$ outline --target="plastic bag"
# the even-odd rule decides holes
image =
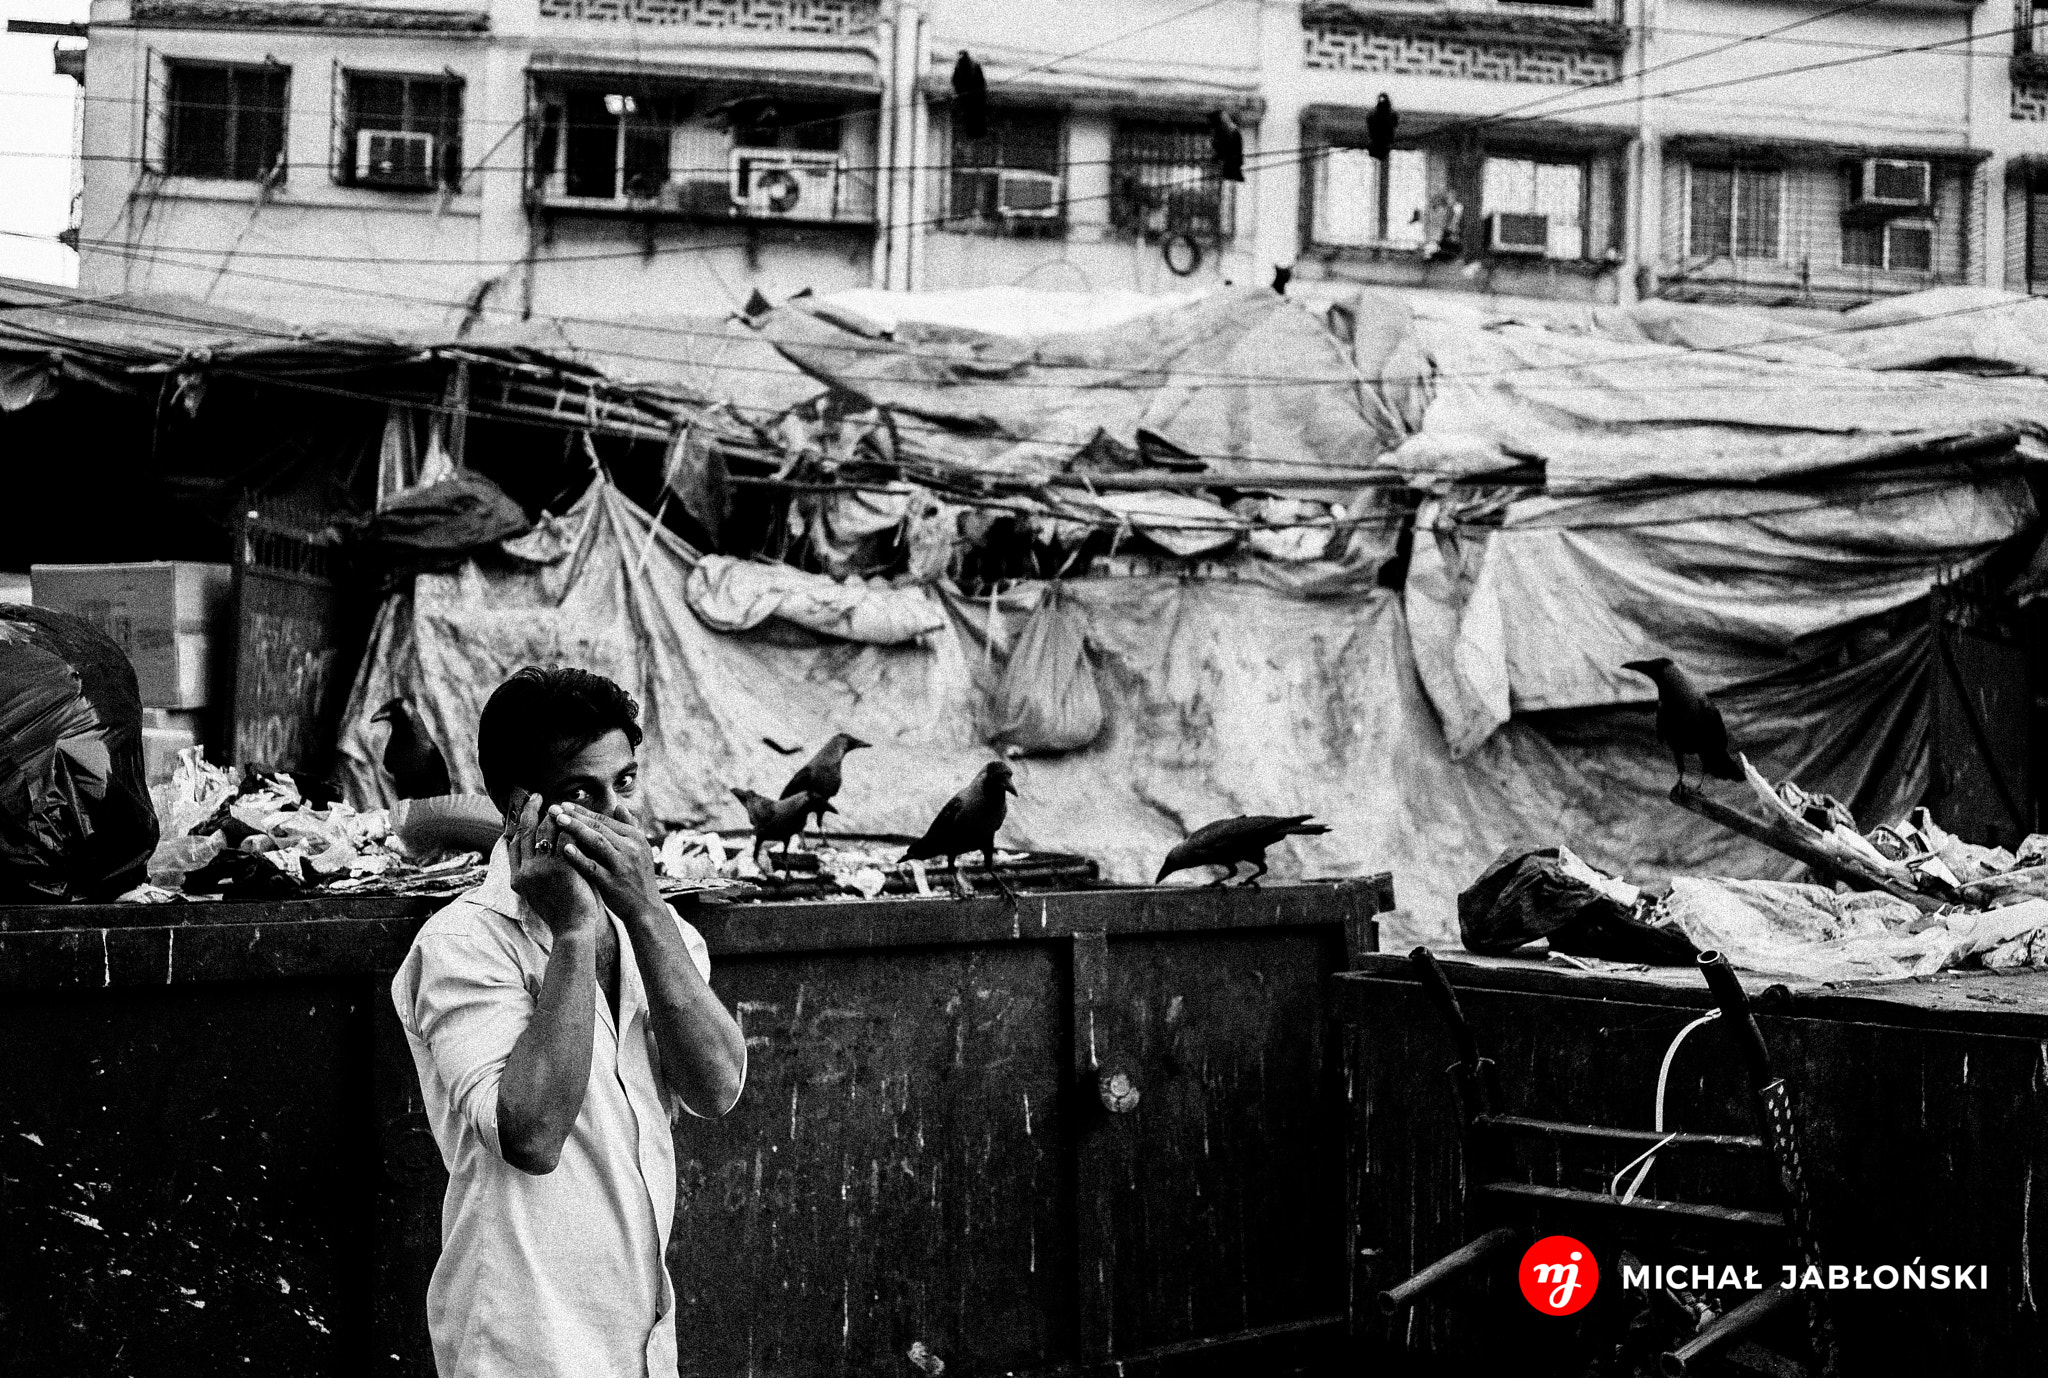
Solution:
[[[1013,747],[1025,754],[1056,754],[1080,749],[1092,744],[1104,729],[1105,714],[1084,638],[1074,615],[1064,607],[1058,584],[1048,586],[1009,658],[996,692],[995,727],[989,740]]]
[[[0,603],[0,902],[37,903],[109,899],[141,882],[159,833],[142,762],[142,712],[135,672],[118,644],[79,618],[47,609]]]
[[[1540,848],[1510,847],[1497,857],[1458,900],[1460,935],[1466,950],[1485,955],[1503,955],[1543,937],[1554,951],[1626,963],[1681,964],[1695,956],[1693,945],[1677,929],[1652,926],[1635,918],[1636,888],[1595,871],[1565,847]]]

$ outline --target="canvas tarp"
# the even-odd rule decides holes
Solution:
[[[1936,448],[2021,444],[2038,453],[2048,437],[2048,385],[2037,380],[1877,370],[1834,363],[1769,361],[1720,345],[1683,346],[1629,341],[1475,316],[1470,306],[1432,304],[1414,316],[1418,340],[1430,361],[1433,390],[1418,440],[1388,458],[1394,466],[1428,476],[1441,470],[1446,451],[1460,455],[1459,472],[1474,474],[1538,463],[1552,493],[1638,488],[1651,483],[1774,483],[1915,456]]]
[[[1254,584],[1163,579],[1074,580],[1063,588],[1093,653],[1108,725],[1092,747],[1060,758],[1023,760],[1003,846],[1089,854],[1116,880],[1148,880],[1166,849],[1202,823],[1238,812],[1315,812],[1333,831],[1274,851],[1276,878],[1395,873],[1401,899],[1431,937],[1454,941],[1456,893],[1508,844],[1569,842],[1588,862],[1641,879],[1670,870],[1785,877],[1785,859],[1678,810],[1643,807],[1668,784],[1669,760],[1653,747],[1648,714],[1613,710],[1510,723],[1462,760],[1453,760],[1416,672],[1400,597],[1375,589],[1307,602]],[[1040,589],[1031,585],[999,599],[992,643],[986,601],[946,598],[948,626],[925,645],[885,647],[710,630],[689,613],[683,592],[692,552],[660,532],[648,546],[648,518],[611,488],[598,484],[571,515],[575,542],[554,564],[471,563],[455,573],[425,575],[385,606],[346,714],[340,749],[350,792],[364,803],[389,801],[389,785],[376,765],[384,730],[368,716],[395,692],[413,694],[459,789],[481,790],[473,737],[483,700],[510,672],[530,662],[580,664],[619,679],[643,705],[645,791],[653,816],[673,826],[745,826],[728,787],[778,788],[790,764],[761,739],[808,746],[844,729],[876,744],[848,769],[839,823],[849,830],[915,834],[990,753],[985,743],[994,680]],[[1926,781],[1926,645],[1910,636],[1845,669],[1798,668],[1729,696],[1732,729],[1773,766],[1886,817],[1916,800]]]
[[[1635,497],[1524,498],[1508,504],[1496,525],[1460,522],[1451,502],[1427,505],[1420,515],[1405,592],[1419,674],[1442,719],[1454,755],[1469,752],[1516,713],[1651,701],[1649,681],[1619,668],[1625,661],[1669,654],[1711,691],[1750,681],[1828,649],[1831,636],[1923,598],[1938,578],[1967,566],[2033,525],[2037,512],[2024,478],[1947,467],[1838,481],[1820,490],[1728,486]]]
[[[975,466],[1029,475],[1057,471],[1100,432],[1132,451],[1149,435],[1222,477],[1252,469],[1291,465],[1338,472],[1371,465],[1409,429],[1391,403],[1377,395],[1319,316],[1269,291],[1236,288],[1083,332],[1029,336],[910,333],[906,338],[860,333],[858,320],[825,307],[823,316],[795,302],[763,319],[764,333],[801,367],[839,389],[918,421],[904,430],[906,443]]]

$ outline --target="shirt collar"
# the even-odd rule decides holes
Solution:
[[[514,921],[543,954],[551,951],[553,934],[551,929],[513,889],[508,845],[501,837],[493,847],[484,881],[469,894],[470,901]],[[620,939],[621,969],[621,1019],[630,1023],[630,1011],[646,1004],[646,995],[629,935],[607,906],[605,914]]]

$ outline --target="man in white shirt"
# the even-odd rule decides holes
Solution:
[[[702,937],[660,898],[651,848],[632,822],[640,736],[637,705],[613,682],[581,670],[527,668],[495,691],[479,720],[479,758],[487,789],[508,820],[484,881],[424,924],[393,983],[393,998],[414,1058],[428,1116],[450,1178],[443,1210],[442,1252],[428,1290],[429,1327],[439,1378],[675,1378],[675,1295],[664,1260],[677,1197],[671,1122],[677,1108],[715,1119],[737,1103],[747,1071],[744,1035],[708,986],[709,958]]]

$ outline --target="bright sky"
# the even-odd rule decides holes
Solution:
[[[55,45],[75,46],[75,40],[0,32],[0,275],[68,284],[77,282],[77,258],[69,249],[48,241],[68,224],[73,184],[73,128],[79,88],[71,79],[54,74],[51,54]],[[88,18],[89,0],[0,0],[0,18],[82,23]]]

